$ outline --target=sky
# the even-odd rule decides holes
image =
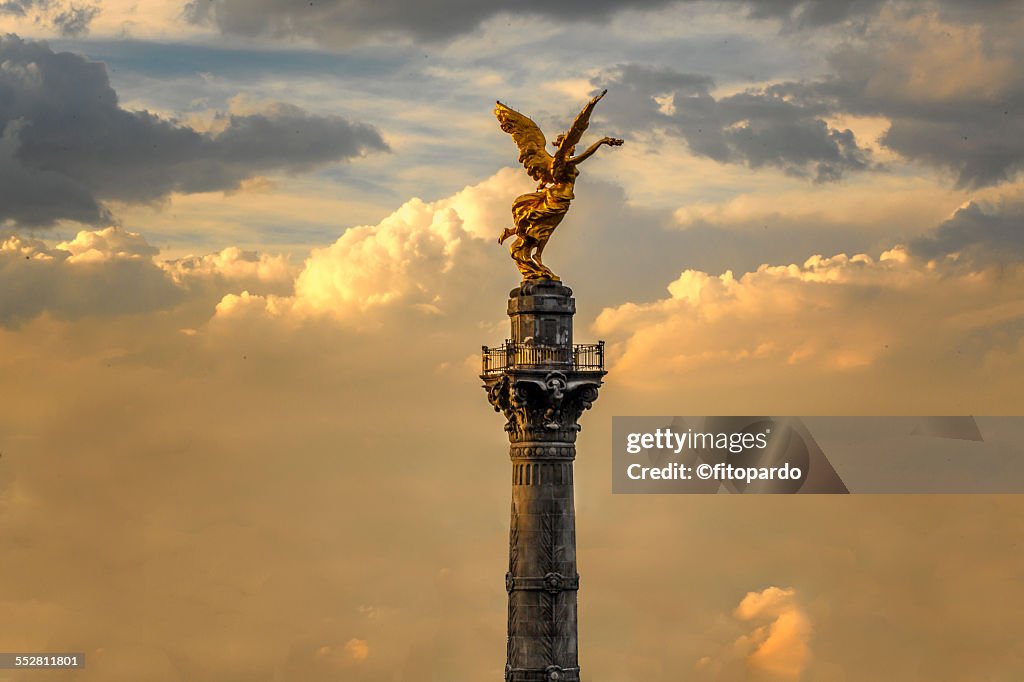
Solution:
[[[516,4],[417,0],[0,0],[0,614],[0,651],[85,651],[88,666],[75,674],[0,671],[0,680],[408,682],[498,679],[504,669],[509,466],[505,435],[479,384],[479,348],[507,337],[506,297],[519,276],[496,236],[509,224],[511,199],[533,187],[492,113],[496,98],[531,115],[553,140],[589,97],[607,88],[583,143],[608,135],[626,140],[583,163],[572,209],[545,251],[545,261],[576,292],[576,340],[606,340],[609,372],[599,400],[583,418],[576,465],[580,657],[587,682],[869,681],[1014,682],[1023,679],[1024,501],[1018,496],[689,497],[611,495],[612,415],[1020,415],[1024,408],[1024,8],[1020,1],[778,0],[525,0]]]

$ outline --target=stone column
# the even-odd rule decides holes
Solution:
[[[571,289],[552,280],[530,280],[511,292],[508,307],[512,333],[504,347],[485,349],[483,380],[492,406],[506,415],[512,465],[512,497],[508,572],[505,579],[508,593],[508,642],[505,678],[508,682],[576,681],[580,679],[577,642],[577,592],[579,585],[576,557],[573,467],[579,416],[596,400],[603,375],[603,345],[573,347],[572,318],[576,308]]]

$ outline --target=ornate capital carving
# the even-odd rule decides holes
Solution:
[[[580,428],[578,421],[584,411],[590,408],[597,398],[601,380],[592,374],[583,375],[572,372],[550,371],[510,372],[485,380],[489,401],[496,411],[503,413],[507,421],[505,428],[512,442],[533,441],[545,441],[573,442]]]

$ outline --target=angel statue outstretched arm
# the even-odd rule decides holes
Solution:
[[[589,148],[579,155],[568,160],[570,164],[575,165],[590,157],[599,149],[601,145],[616,146],[621,146],[625,141],[621,139],[608,137],[604,137],[589,147]]]

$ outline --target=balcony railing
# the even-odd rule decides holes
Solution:
[[[511,369],[542,369],[554,367],[577,371],[602,371],[604,364],[604,341],[593,344],[574,344],[571,349],[567,346],[554,346],[535,344],[517,344],[509,340],[504,345],[491,348],[484,346],[482,350],[483,375],[495,375]]]

